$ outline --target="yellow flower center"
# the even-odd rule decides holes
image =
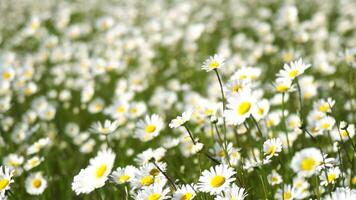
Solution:
[[[273,183],[278,182],[278,178],[274,176],[273,175],[272,180]]]
[[[125,107],[124,106],[120,106],[115,110],[119,113],[124,113],[125,111]]]
[[[35,178],[32,182],[33,187],[38,188],[40,188],[42,184],[42,181],[41,180],[36,178],[36,180]]]
[[[107,165],[105,164],[103,164],[97,168],[96,173],[96,178],[100,178],[103,177],[107,169]]]
[[[329,106],[326,104],[321,105],[319,106],[319,110],[322,112],[327,112],[329,110]]]
[[[127,182],[130,178],[130,176],[125,174],[126,175],[122,175],[119,177],[119,181],[122,182]]]
[[[131,108],[130,111],[132,113],[137,113],[138,109],[137,111],[137,108]]]
[[[356,184],[356,177],[353,177],[351,181],[353,185]]]
[[[301,166],[300,166],[303,171],[310,171],[314,169],[317,164],[317,162],[312,158],[306,158],[301,162]]]
[[[284,85],[277,85],[276,88],[277,91],[280,92],[285,92],[290,88],[288,86]]]
[[[273,145],[269,147],[267,153],[269,155],[274,155],[276,148],[276,147],[277,146]]]
[[[238,109],[238,113],[241,115],[243,115],[247,113],[247,111],[248,113],[251,107],[251,103],[246,101],[247,102],[243,102],[239,105]]]
[[[212,187],[216,188],[219,187],[225,183],[225,177],[223,176],[218,175],[212,178],[210,183]]]
[[[11,77],[11,73],[9,72],[4,72],[2,75],[3,79],[5,80],[9,80]]]
[[[154,182],[154,178],[151,176],[146,176],[142,178],[140,182],[141,182],[141,185],[145,186],[149,186],[150,185]]]
[[[193,196],[193,194],[192,194],[188,192],[189,193],[186,193],[183,195],[182,196],[180,199],[181,200],[191,200]]]
[[[148,200],[159,200],[161,196],[160,194],[156,193],[152,194],[148,197]]]
[[[259,107],[257,112],[258,112],[259,115],[263,115],[264,111],[264,109]]]
[[[156,126],[151,124],[150,124],[146,126],[145,131],[148,133],[152,133],[156,130]]]
[[[285,52],[287,53],[284,53],[282,57],[283,57],[284,62],[288,62],[292,61],[293,57],[293,54],[289,52]]]
[[[158,169],[154,168],[155,169],[150,170],[149,174],[150,172],[150,175],[155,176],[159,175],[160,171]]]
[[[298,70],[297,69],[293,69],[295,70],[290,71],[289,76],[291,78],[295,78],[298,74]]]
[[[354,56],[352,55],[346,55],[345,57],[345,61],[348,62],[353,62],[354,60]]]
[[[342,137],[348,137],[348,134],[346,130],[342,130],[340,133]]]
[[[219,156],[221,157],[225,157],[225,151],[224,150],[220,150],[218,153]]]
[[[218,62],[214,60],[214,61],[211,62],[209,66],[211,69],[215,69],[219,67],[220,66],[219,62]]]
[[[283,193],[283,198],[284,200],[288,200],[291,199],[292,195],[291,192],[288,191]]]
[[[329,183],[334,181],[336,178],[337,177],[335,173],[331,173],[333,174],[328,174],[328,181]]]
[[[328,129],[330,126],[331,125],[327,123],[323,123],[322,126],[323,129]]]
[[[242,87],[238,84],[237,84],[232,88],[233,92],[237,93],[241,88]]]
[[[10,181],[7,179],[1,179],[0,182],[0,191],[5,189],[8,185]]]

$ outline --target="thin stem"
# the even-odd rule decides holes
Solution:
[[[223,142],[219,131],[215,122],[214,126],[218,136],[220,143],[221,146],[224,151],[225,154],[227,159],[228,165],[231,166],[230,161],[229,155],[227,149],[227,144]]]
[[[222,82],[219,74],[217,69],[214,70],[218,79],[218,80],[220,87],[221,94],[222,98],[223,108],[223,117],[224,133],[224,141],[226,144],[226,123],[224,115],[224,112],[226,108],[226,104],[224,92]]]
[[[192,134],[189,129],[186,125],[183,125],[187,131],[194,145],[196,145],[196,142]]]
[[[286,125],[285,118],[285,94],[283,91],[282,96],[282,119],[285,130],[285,133],[287,141],[288,154],[290,158],[291,150],[290,144],[289,140],[289,137]]]
[[[174,190],[177,190],[175,183],[173,181],[161,168],[153,161],[153,163],[160,172],[165,176],[172,186],[173,186]]]
[[[183,126],[184,126],[188,133],[191,140],[194,145],[196,145],[196,142],[193,136],[193,135],[187,126],[187,125],[184,124]],[[212,156],[205,152],[202,153],[209,159],[217,164],[220,164],[220,162],[212,157]]]
[[[258,124],[258,123],[255,118],[251,115],[251,118],[255,125],[258,131],[259,135],[259,137],[263,138],[263,135],[261,130]]]

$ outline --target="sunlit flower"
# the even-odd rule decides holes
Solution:
[[[198,187],[200,191],[205,192],[207,192],[213,195],[216,194],[220,194],[221,192],[226,190],[229,186],[235,179],[233,176],[236,172],[231,168],[225,165],[218,165],[214,167],[212,167],[208,170],[204,170],[201,175],[199,179]]]
[[[202,67],[201,68],[206,71],[208,72],[212,70],[218,69],[224,66],[225,65],[225,61],[223,57],[221,55],[217,54],[213,55],[215,56],[211,56],[206,60],[205,60]]]

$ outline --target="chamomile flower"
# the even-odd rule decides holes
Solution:
[[[296,189],[290,185],[285,185],[283,191],[282,189],[278,189],[275,195],[275,198],[279,200],[291,200],[295,199],[296,193]]]
[[[356,191],[355,189],[345,188],[339,187],[338,189],[337,187],[335,191],[331,193],[331,198],[329,195],[325,196],[326,197],[322,200],[352,200],[356,199]]]
[[[199,179],[198,188],[200,191],[209,193],[212,195],[216,194],[220,194],[221,192],[226,190],[235,179],[234,177],[233,177],[236,172],[231,168],[225,165],[218,165],[214,167],[212,167],[208,170],[204,170],[201,175]]]
[[[79,174],[74,177],[72,184],[72,188],[76,193],[78,195],[82,193],[89,193],[98,188],[103,187],[112,169],[115,158],[115,154],[109,149],[99,151],[96,157],[92,158],[89,162],[90,163],[88,167],[80,171]]]
[[[282,177],[274,170],[273,169],[272,173],[267,176],[267,179],[268,181],[272,186],[280,184],[282,181]]]
[[[14,180],[12,178],[13,174],[13,170],[12,170],[6,166],[1,166],[0,169],[0,198],[5,198],[5,192],[9,190],[10,188],[10,184],[14,182]]]
[[[47,186],[47,181],[43,175],[42,172],[37,172],[31,174],[26,178],[25,183],[26,192],[32,195],[39,195],[43,193]]]
[[[172,128],[177,128],[181,126],[186,123],[186,122],[190,120],[192,113],[192,112],[193,111],[189,110],[184,112],[183,111],[182,116],[178,116],[169,123],[169,127]]]
[[[317,172],[317,168],[322,162],[323,158],[321,153],[318,149],[314,148],[306,148],[296,153],[292,159],[291,163],[291,167],[294,171],[302,176],[309,177]]]
[[[294,91],[295,89],[294,85],[292,85],[292,80],[285,78],[280,78],[282,77],[278,78],[277,78],[274,84],[274,85],[276,92],[281,93],[286,93]]]
[[[112,181],[113,181],[118,184],[123,184],[131,181],[134,177],[136,172],[137,172],[137,168],[136,168],[133,166],[130,165],[123,168],[118,168],[112,173],[111,177]]]
[[[172,200],[191,200],[195,198],[196,194],[195,190],[192,185],[183,185],[179,187],[173,194]]]
[[[341,172],[339,168],[337,167],[333,168],[329,168],[325,170],[327,170],[327,173],[323,173],[323,171],[320,176],[321,182],[320,184],[323,185],[334,184],[335,182],[339,177]]]
[[[149,116],[147,115],[144,120],[140,120],[137,125],[137,130],[136,128],[135,135],[136,137],[143,141],[148,141],[158,136],[163,127],[163,119],[159,116],[155,114],[151,115],[153,116]]]
[[[137,154],[136,158],[134,159],[137,164],[142,165],[149,163],[151,159],[154,159],[156,161],[160,161],[164,156],[166,152],[166,149],[161,147],[160,148],[154,149],[149,148],[141,153]]]
[[[250,89],[251,87],[250,81],[248,79],[244,79],[240,80],[240,79],[231,78],[227,84],[226,85],[224,89],[227,95],[227,97],[229,97],[233,95],[237,95],[238,93],[239,92],[245,89]]]
[[[44,159],[43,157],[35,156],[33,156],[33,157],[27,160],[24,165],[24,169],[27,171],[28,171],[40,165]]]
[[[354,137],[355,133],[355,125],[353,124],[348,124],[347,127],[341,128],[341,122],[340,124],[340,128],[339,130],[335,129],[332,130],[331,133],[332,138],[339,141],[341,140],[345,141],[349,140],[349,139]]]
[[[276,75],[279,77],[292,80],[297,77],[304,73],[305,70],[311,66],[310,64],[305,64],[301,58],[299,60],[293,61],[288,64],[284,64],[283,69]]]
[[[324,117],[320,120],[317,122],[316,127],[318,130],[325,131],[331,131],[335,123],[335,119],[334,118],[330,116],[325,116],[327,117]]]
[[[332,98],[328,98],[325,100],[326,99],[321,99],[317,101],[313,104],[313,108],[318,111],[326,113],[331,112],[332,107],[335,105],[335,100],[332,99]]]
[[[115,121],[105,120],[104,124],[100,123],[102,122],[97,122],[92,125],[90,129],[93,132],[102,135],[108,135],[112,133],[117,129],[119,125],[117,121]]]
[[[138,193],[135,198],[135,199],[146,200],[162,200],[170,198],[168,194],[169,193],[169,189],[161,187],[160,185],[153,185],[151,186],[146,188],[138,192]]]
[[[269,158],[273,157],[274,156],[278,156],[278,155],[282,150],[282,143],[280,139],[278,138],[271,138],[273,139],[269,139],[264,142],[263,147],[264,154]]]
[[[213,55],[215,56],[210,56],[203,64],[201,68],[206,71],[208,72],[212,70],[218,69],[224,66],[225,65],[225,61],[223,57],[221,55],[217,54]]]
[[[229,186],[226,190],[224,190],[222,194],[219,195],[214,199],[219,200],[232,200],[230,199],[237,200],[244,200],[247,195],[247,193],[244,188],[239,187],[235,184],[232,184],[230,188]]]
[[[231,125],[237,125],[241,124],[251,115],[253,110],[254,110],[256,100],[255,99],[251,94],[251,92],[246,90],[236,95],[238,96],[231,97],[226,101],[228,101],[227,108],[224,114],[226,118],[226,122]]]
[[[20,175],[21,174],[23,170],[21,166],[22,165],[24,161],[24,157],[16,154],[9,154],[8,156],[4,157],[3,162],[3,163],[5,166],[9,166],[13,171],[13,175],[16,176]]]
[[[252,112],[253,117],[258,121],[264,118],[268,114],[270,107],[269,103],[267,99],[263,99],[257,102],[255,107],[253,108],[255,108]]]

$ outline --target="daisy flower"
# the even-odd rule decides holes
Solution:
[[[105,120],[104,124],[100,123],[102,122],[97,122],[92,125],[90,129],[92,132],[103,135],[108,135],[114,132],[118,127],[119,126],[118,121],[115,121]]]
[[[165,188],[165,189],[159,185],[153,185],[151,186],[146,188],[138,192],[138,193],[135,198],[135,199],[146,200],[162,200],[170,198],[168,194],[169,193],[169,189]]]
[[[82,193],[89,193],[98,188],[103,187],[112,169],[114,162],[115,158],[115,154],[109,149],[105,150],[101,150],[95,158],[93,158],[89,161],[90,165],[86,168],[81,170],[78,175],[75,176],[73,181],[72,184],[72,190],[76,192],[77,196],[78,195]]]
[[[137,164],[142,165],[149,163],[151,159],[154,159],[156,161],[160,161],[164,156],[166,152],[166,149],[161,147],[154,150],[150,148],[146,150],[141,153],[137,154],[136,158],[134,160]]]
[[[280,184],[282,181],[282,177],[274,170],[273,169],[272,173],[267,176],[268,181],[272,186]]]
[[[333,168],[329,168],[327,169],[327,173],[323,173],[322,172],[320,176],[321,182],[320,184],[323,185],[334,184],[335,182],[339,177],[341,172],[339,168],[337,167]],[[327,177],[326,175],[327,174]]]
[[[1,166],[0,169],[0,196],[1,198],[5,198],[5,192],[10,189],[10,184],[14,182],[14,180],[12,178],[13,174],[13,170],[9,168],[6,166]]]
[[[174,119],[169,123],[169,127],[172,128],[177,128],[181,126],[186,123],[186,122],[190,120],[192,113],[192,112],[193,111],[189,110],[184,112],[183,111],[182,116],[176,116],[178,117]]]
[[[118,184],[123,184],[129,182],[133,179],[136,172],[137,172],[137,168],[136,168],[133,166],[130,165],[123,168],[117,168],[111,175],[111,180]]]
[[[327,117],[324,117],[320,120],[317,122],[316,127],[318,130],[325,131],[331,131],[335,123],[335,119],[334,118],[330,116],[325,116]]]
[[[35,156],[33,157],[29,159],[28,159],[24,165],[24,169],[27,171],[28,171],[40,165],[44,159],[43,157]]]
[[[157,115],[155,114],[154,114],[151,116],[146,115],[145,120],[140,120],[137,125],[137,130],[136,128],[135,136],[141,140],[142,141],[147,141],[151,140],[156,137],[157,137],[159,133],[162,129],[164,124],[163,123],[163,119]]]
[[[339,187],[338,189],[337,187],[335,191],[331,193],[331,198],[328,194],[323,200],[352,200],[356,199],[356,191],[355,189],[345,188]]]
[[[230,199],[237,200],[244,200],[247,195],[247,193],[244,188],[239,187],[235,184],[232,184],[230,188],[229,186],[225,191],[224,189],[223,194],[219,195],[214,199],[219,200],[232,200]]]
[[[187,185],[182,185],[173,193],[173,197],[172,200],[193,200],[196,195],[196,193],[193,187],[195,186]]]
[[[342,138],[342,140],[346,141],[354,137],[355,133],[355,125],[353,124],[348,124],[347,127],[341,125],[345,122],[341,122],[340,125],[340,129],[338,130],[336,129],[332,130],[331,135],[333,138],[334,139],[340,141]],[[341,138],[340,137],[341,135]]]
[[[228,103],[224,114],[226,118],[226,122],[231,125],[239,125],[243,123],[251,114],[254,109],[255,105],[255,100],[251,93],[251,91],[245,90],[236,96],[228,98],[227,101]]]
[[[9,155],[5,157],[4,156],[3,163],[5,166],[8,166],[14,171],[12,172],[14,176],[17,176],[21,174],[23,170],[22,171],[21,165],[22,165],[24,161],[24,157],[16,154],[9,154]]]
[[[291,200],[295,198],[296,194],[296,189],[290,185],[285,185],[283,191],[281,188],[277,190],[276,195],[275,193],[275,198],[279,200]]]
[[[241,79],[231,78],[227,83],[224,89],[227,95],[227,97],[238,94],[238,92],[239,92],[245,89],[250,89],[251,87],[250,81],[247,79]]]
[[[292,159],[291,164],[291,168],[292,168],[294,172],[298,173],[303,176],[308,177],[316,173],[317,169],[317,168],[322,162],[323,158],[321,153],[318,149],[314,148],[306,148],[296,153]]]
[[[34,195],[39,195],[43,193],[47,186],[47,182],[45,178],[43,177],[42,172],[37,172],[31,174],[26,178],[25,183],[26,192],[29,194]]]
[[[335,104],[335,100],[331,99],[333,98],[328,98],[325,100],[326,99],[321,99],[315,102],[314,101],[313,108],[314,109],[324,113],[330,113],[332,108]]]
[[[270,107],[269,103],[267,99],[263,99],[257,102],[255,107],[253,108],[255,108],[252,112],[253,117],[258,121],[262,119],[268,114]]]
[[[305,70],[311,66],[310,64],[305,64],[301,58],[296,61],[293,61],[288,64],[284,64],[283,69],[279,71],[280,72],[276,75],[279,77],[292,80],[297,77],[304,73]]]
[[[277,78],[274,84],[274,85],[276,92],[281,93],[286,93],[294,91],[295,89],[294,85],[292,85],[292,80],[285,78],[280,78],[282,77],[278,78]]]
[[[216,194],[220,194],[221,192],[226,190],[235,179],[233,177],[236,172],[231,168],[226,165],[218,165],[214,167],[209,168],[211,169],[209,170],[204,170],[201,175],[199,179],[198,188],[200,191],[209,193],[212,195]]]
[[[274,156],[278,156],[278,153],[282,151],[282,143],[280,139],[278,138],[273,138],[265,141],[263,145],[263,150],[265,155],[270,158]]]
[[[224,66],[225,62],[224,58],[220,55],[216,54],[214,56],[210,56],[203,64],[201,68],[207,72],[211,71],[212,70],[218,69]]]

